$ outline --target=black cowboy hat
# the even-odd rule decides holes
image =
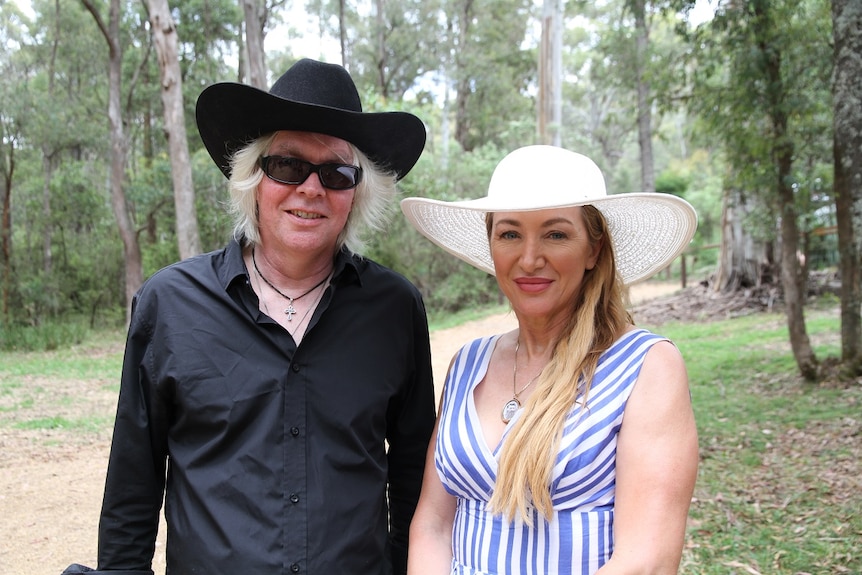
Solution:
[[[405,112],[385,112],[363,113],[358,91],[348,72],[342,66],[301,58],[279,78],[268,92],[240,83],[218,83],[205,88],[197,100],[196,119],[201,138],[212,158],[223,173],[230,178],[230,157],[239,149],[259,136],[281,130],[316,132],[340,138],[354,145],[379,166],[395,173],[398,179],[404,177],[416,163],[424,148],[426,137],[425,127],[420,118]]]

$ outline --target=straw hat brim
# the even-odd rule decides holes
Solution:
[[[607,221],[613,245],[619,278],[627,286],[647,279],[668,266],[687,247],[695,232],[697,223],[696,212],[688,202],[676,196],[658,193],[630,193],[605,196],[582,201],[537,205],[528,193],[507,201],[485,196],[475,200],[447,202],[425,198],[406,198],[400,203],[404,215],[418,231],[444,250],[485,272],[494,275],[495,271],[490,252],[484,216],[489,212],[530,211],[588,205],[592,205],[601,211]]]

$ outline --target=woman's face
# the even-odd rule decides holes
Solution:
[[[552,321],[565,321],[571,313],[571,302],[581,288],[585,272],[595,267],[602,243],[591,244],[584,224],[581,207],[569,208],[519,212],[498,212],[493,214],[489,242],[498,284],[517,314]]]
[[[257,197],[261,240],[264,245],[272,245],[284,249],[329,257],[334,253],[339,235],[345,227],[353,203],[355,188],[343,190],[334,190],[323,187],[317,173],[312,172],[302,184],[283,184],[264,176],[259,185]],[[353,164],[352,153],[347,142],[338,138],[316,133],[288,131],[282,131],[277,133],[266,155],[289,156],[315,164],[330,163]]]

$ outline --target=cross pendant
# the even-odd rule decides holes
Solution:
[[[284,311],[284,312],[288,317],[287,316],[288,321],[292,321],[292,318],[297,312],[293,306],[293,302],[291,301],[288,306]]]

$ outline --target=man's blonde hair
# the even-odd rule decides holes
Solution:
[[[355,146],[348,143],[353,155],[353,162],[363,170],[362,179],[355,189],[353,205],[344,228],[337,239],[337,250],[346,245],[353,253],[361,253],[364,248],[363,235],[370,231],[381,231],[388,221],[397,192],[395,174],[383,171]],[[234,237],[256,244],[260,242],[257,193],[258,186],[265,175],[258,160],[267,153],[277,133],[272,133],[258,138],[235,152],[230,161],[232,174],[229,179],[230,201],[230,210],[234,218]]]

